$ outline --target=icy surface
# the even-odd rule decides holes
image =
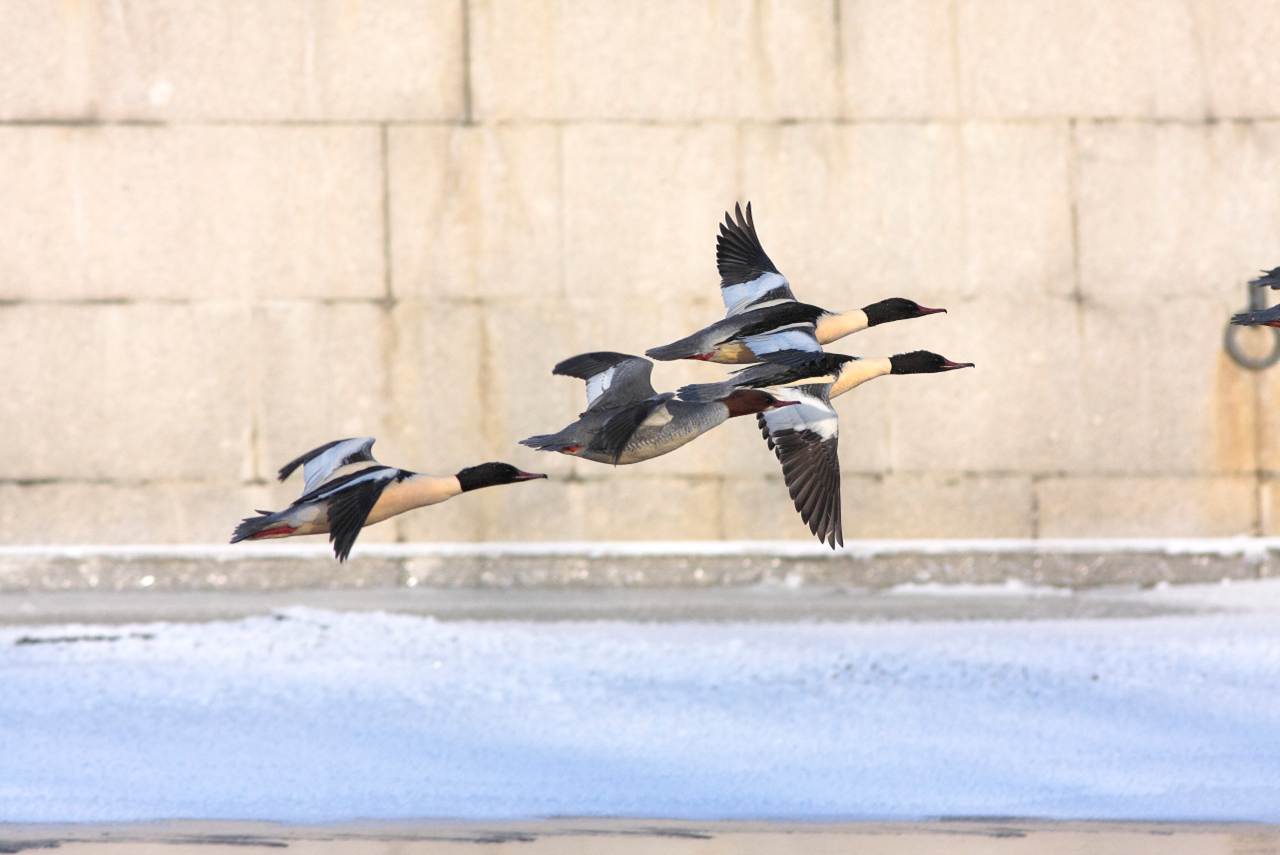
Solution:
[[[300,610],[224,623],[0,627],[0,821],[107,821],[186,817],[300,821],[425,817],[492,818],[575,815],[693,818],[902,818],[989,815],[1084,818],[1280,820],[1280,620],[1270,614],[1225,614],[1114,620],[828,624],[697,624],[442,622],[423,617]]]

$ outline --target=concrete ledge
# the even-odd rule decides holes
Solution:
[[[1054,822],[999,818],[951,821],[828,823],[568,819],[484,823],[439,821],[293,825],[264,822],[187,821],[101,825],[0,825],[0,852],[61,848],[80,853],[165,852],[205,851],[211,845],[217,852],[274,853],[284,849],[304,855],[425,855],[506,853],[514,850],[524,853],[630,853],[659,851],[673,855],[710,855],[730,851],[751,855],[807,851],[856,851],[865,855],[913,855],[918,852],[965,853],[996,850],[1007,855],[1060,855],[1085,851],[1097,853],[1151,853],[1172,851],[1273,853],[1280,844],[1280,829],[1270,825],[1235,823]]]
[[[1013,580],[1027,584],[1079,588],[1103,585],[1210,582],[1215,580],[1265,578],[1280,573],[1280,538],[1221,539],[860,541],[834,553],[813,542],[632,542],[369,544],[358,548],[351,562],[339,566],[323,545],[292,545],[150,547],[126,546],[0,547],[0,592],[100,590],[241,591],[414,587],[463,588],[711,587],[767,583],[841,585],[876,588],[911,582],[986,584]]]

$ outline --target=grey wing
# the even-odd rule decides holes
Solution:
[[[838,419],[827,398],[829,385],[800,387],[801,404],[764,412],[760,420],[765,438],[782,465],[784,480],[797,511],[819,540],[832,546],[843,545],[840,476],[838,453]]]
[[[765,413],[757,413],[756,418],[758,427],[770,451],[777,457],[780,457],[771,434],[770,429],[765,417]]]
[[[748,202],[745,217],[740,205],[735,205],[735,220],[727,212],[717,238],[717,266],[721,279],[721,293],[727,315],[731,316],[766,303],[795,299],[787,280],[778,270],[763,249],[753,223],[751,206]]]
[[[1260,275],[1251,280],[1248,284],[1260,287],[1269,287],[1273,289],[1280,289],[1280,266],[1269,270],[1262,270]]]
[[[755,354],[759,357],[786,350],[800,350],[808,352],[821,352],[822,348],[816,338],[814,325],[810,325],[806,328],[791,329],[754,336],[746,336],[742,338],[743,343]]]
[[[382,492],[391,481],[389,477],[371,478],[357,480],[330,498],[328,507],[329,539],[333,546],[335,556],[340,563],[346,561],[359,533]]]
[[[377,462],[370,451],[376,440],[372,437],[358,437],[332,441],[310,451],[289,462],[278,471],[279,481],[285,481],[299,466],[303,466],[304,476],[303,494],[309,493],[325,482],[335,471],[343,466],[360,462]]]
[[[554,367],[553,374],[579,378],[586,382],[588,409],[618,406],[647,399],[656,395],[651,383],[652,362],[642,357],[614,352],[592,352],[578,355],[562,361]]]
[[[610,417],[596,434],[588,447],[592,450],[608,455],[616,466],[630,440],[640,426],[660,408],[676,397],[673,393],[664,393],[643,401],[634,403],[620,409]]]
[[[782,385],[794,385],[816,386],[834,382],[839,373],[839,360],[849,358],[823,353],[820,348],[816,351],[789,349],[776,351],[768,354],[761,363],[734,372],[735,385],[763,388]]]
[[[1270,325],[1280,322],[1280,304],[1266,309],[1244,312],[1233,315],[1231,323],[1237,325]]]

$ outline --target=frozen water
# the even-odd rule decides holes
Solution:
[[[583,623],[445,622],[414,616],[293,609],[278,614],[217,623],[0,627],[0,821],[116,821],[174,817],[331,821],[358,818],[511,818],[568,815],[692,818],[903,818],[987,815],[1081,818],[1280,820],[1280,622],[1271,614],[1208,614],[1141,619],[906,623]]]

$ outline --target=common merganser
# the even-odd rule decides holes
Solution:
[[[591,352],[569,358],[554,366],[553,374],[585,380],[588,406],[574,422],[554,434],[537,435],[521,440],[520,444],[543,451],[556,452],[607,464],[624,465],[652,459],[677,449],[732,417],[758,413],[791,404],[789,400],[770,389],[735,389],[718,398],[697,402],[681,401],[672,392],[656,393],[651,384],[652,362],[641,357],[613,352]]]
[[[681,400],[695,402],[721,399],[739,389],[754,389],[836,383],[845,365],[858,361],[856,357],[824,352],[820,350],[784,350],[766,354],[763,362],[732,372],[729,380],[720,382],[692,384],[681,387],[676,393]]]
[[[258,511],[259,516],[246,518],[236,527],[230,543],[323,533],[327,532],[338,562],[346,561],[361,529],[412,509],[443,502],[459,494],[484,487],[545,478],[545,474],[524,472],[506,463],[492,462],[462,469],[456,475],[431,476],[379,464],[372,455],[373,437],[335,440],[310,451],[289,462],[277,472],[280,481],[285,481],[299,466],[303,467],[304,484],[302,496],[281,512]]]
[[[840,314],[797,301],[788,282],[765,253],[757,235],[748,202],[745,217],[740,206],[735,206],[736,222],[727,212],[717,240],[717,265],[721,278],[721,293],[726,309],[726,318],[677,341],[647,350],[646,355],[658,360],[692,359],[731,364],[756,363],[767,353],[796,347],[793,334],[813,336],[823,345],[871,326],[947,311],[940,308],[928,308],[906,298],[891,298]]]
[[[876,377],[892,374],[936,373],[971,367],[974,363],[958,363],[929,351],[915,351],[884,358],[847,360],[840,363],[838,376],[830,383],[804,386],[790,390],[799,400],[798,405],[774,412],[758,414],[757,422],[768,445],[782,465],[784,482],[802,520],[820,540],[832,547],[843,545],[838,447],[838,416],[830,400]]]
[[[1280,304],[1265,309],[1253,310],[1236,314],[1231,318],[1231,323],[1237,325],[1263,325],[1275,327],[1280,327]],[[1250,285],[1275,289],[1280,289],[1280,266],[1269,270],[1262,270],[1261,275],[1249,281]]]

